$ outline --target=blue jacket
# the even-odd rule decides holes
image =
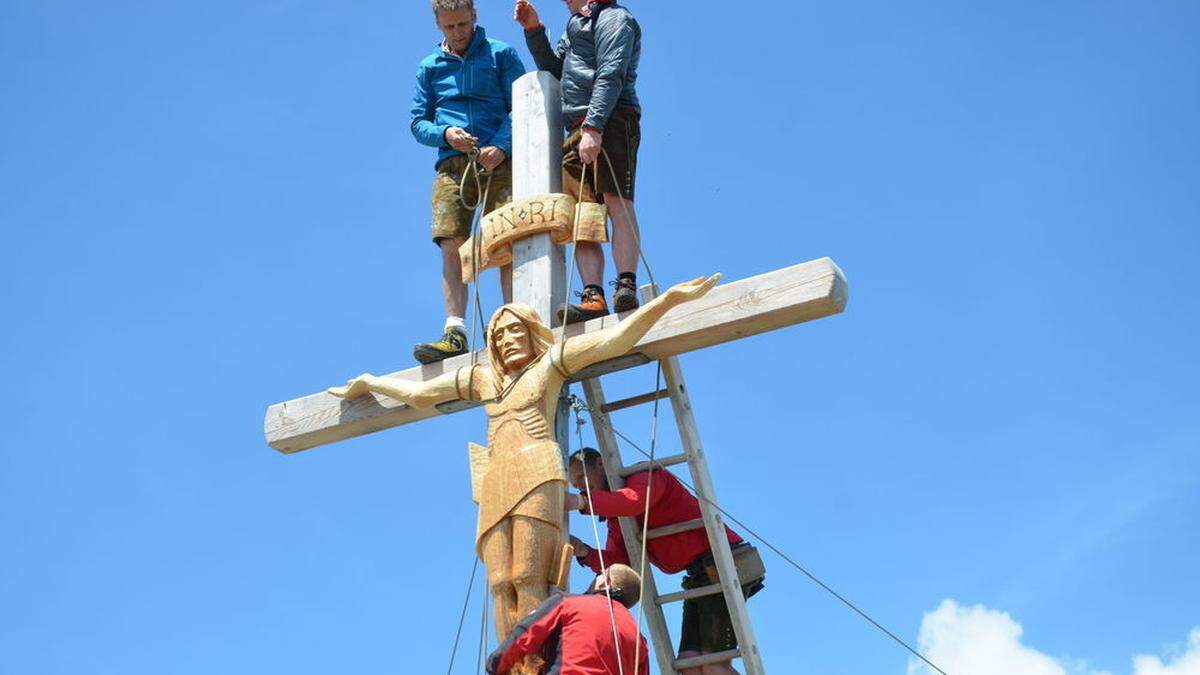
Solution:
[[[630,12],[615,1],[591,2],[588,15],[576,14],[569,19],[565,32],[555,47],[551,47],[544,27],[525,33],[527,45],[538,67],[561,78],[564,122],[570,128],[581,121],[584,125],[600,129],[604,127],[614,109],[618,107],[631,107],[641,111],[636,91],[636,82],[641,49],[641,28]]]
[[[445,141],[444,134],[449,127],[461,127],[479,139],[480,147],[497,146],[511,157],[512,133],[511,129],[512,83],[525,73],[525,68],[515,49],[504,42],[487,38],[483,27],[477,26],[465,57],[460,57],[444,51],[440,43],[434,52],[423,60],[418,67],[411,116],[411,131],[418,142],[439,149],[438,161],[460,154]]]

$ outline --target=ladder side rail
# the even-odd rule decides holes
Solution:
[[[671,394],[670,398],[683,446],[690,456],[689,465],[694,485],[700,497],[700,507],[714,559],[747,675],[765,675],[758,644],[751,624],[745,599],[739,581],[721,513],[711,505],[717,502],[714,485],[709,470],[682,372],[676,357],[661,359],[664,379]]]
[[[607,413],[600,412],[606,400],[599,377],[581,381],[586,400],[590,409],[595,434],[604,463],[607,478],[612,489],[621,489],[626,484],[622,475],[623,465],[616,437]],[[678,675],[674,666],[675,649],[661,608],[652,569],[647,564],[642,582],[642,613],[646,618],[647,628],[655,647],[655,655],[661,675]],[[634,519],[622,517],[617,519],[622,533],[631,565],[636,570],[641,570],[641,534]]]
[[[683,374],[677,357],[671,356],[659,360],[684,451],[689,455],[688,464],[699,498],[699,503],[711,549],[743,662],[747,675],[765,675],[760,651],[749,616],[745,598],[742,592],[722,516],[712,505],[718,502]],[[651,284],[646,284],[639,289],[643,304],[658,296],[658,288]]]

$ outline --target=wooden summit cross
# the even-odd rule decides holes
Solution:
[[[550,356],[566,341],[565,353],[589,344],[592,364],[574,373],[563,367],[548,382],[583,382],[612,488],[616,489],[630,472],[621,465],[608,417],[610,410],[670,396],[685,453],[662,461],[663,465],[688,462],[701,501],[703,520],[659,530],[706,528],[722,583],[659,597],[647,570],[642,598],[661,673],[675,674],[676,670],[740,656],[749,675],[763,672],[719,512],[711,505],[715,497],[676,355],[841,312],[847,301],[847,287],[841,271],[829,258],[823,258],[715,287],[682,304],[667,301],[677,289],[652,302],[666,312],[646,323],[647,311],[603,318],[539,333],[543,345],[553,339]],[[512,375],[498,372],[515,362],[506,353],[490,371],[488,349],[372,379],[395,397],[410,396],[412,391],[435,392],[437,404],[426,408],[408,405],[388,396],[352,388],[348,399],[323,392],[269,406],[263,428],[269,446],[283,453],[292,453],[440,415],[450,414],[488,402],[489,438],[492,453],[521,426],[549,444],[567,448],[566,425],[531,422],[527,411],[540,400],[553,411],[554,400],[537,397],[533,382],[546,375],[517,374],[512,386],[485,395],[472,389]],[[513,204],[561,192],[561,100],[558,80],[545,71],[520,77],[513,89]],[[514,302],[528,304],[548,323],[567,300],[562,227],[552,231],[542,224],[517,233],[537,232],[505,243],[503,257],[512,256]],[[659,606],[665,602],[724,592],[741,646],[737,652],[676,661]],[[598,376],[660,360],[667,389],[612,404],[605,403]],[[620,521],[635,569],[640,561],[640,531],[634,531],[631,518]],[[611,337],[644,325],[648,329],[622,341]],[[559,503],[559,518],[562,538],[566,536],[566,522]],[[535,402],[520,410],[509,398]],[[557,418],[565,420],[566,408],[559,397]],[[552,486],[560,499],[566,476]],[[494,572],[489,568],[489,579],[497,602]],[[643,288],[644,309],[652,296]],[[671,533],[650,531],[647,538]],[[481,529],[485,504],[481,499]]]

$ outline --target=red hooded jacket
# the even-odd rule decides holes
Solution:
[[[642,519],[646,512],[646,500],[649,496],[649,530],[701,518],[699,502],[669,471],[658,469],[631,475],[626,481],[626,487],[613,492],[591,491],[592,508],[595,515],[611,518],[622,516],[634,517],[640,530],[643,526]],[[706,529],[700,528],[649,540],[646,547],[648,561],[666,573],[671,574],[682,571],[695,559],[710,550]],[[618,522],[609,521],[607,541],[602,553],[605,565],[630,563]],[[597,573],[601,572],[600,552],[591,548],[588,555],[578,558],[579,562]],[[731,544],[741,542],[742,538],[726,526],[727,535]]]
[[[488,659],[487,670],[488,674],[504,674],[528,655],[540,653],[546,660],[545,675],[615,675],[622,671],[627,675],[649,675],[648,647],[628,609],[616,600],[611,601],[602,593],[569,596],[556,592],[519,622],[506,640]],[[636,668],[634,662],[635,650],[638,654]],[[618,653],[622,668],[617,666]],[[617,639],[614,644],[614,624]]]

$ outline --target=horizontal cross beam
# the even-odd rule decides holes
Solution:
[[[715,287],[708,295],[670,310],[627,355],[595,365],[574,375],[573,382],[780,328],[840,313],[849,298],[844,274],[830,258],[823,258]],[[346,400],[322,392],[269,406],[263,428],[269,446],[281,452],[291,453],[477,406],[476,402],[454,401],[431,408],[415,408],[377,394]],[[471,355],[462,355],[442,362],[393,373],[387,376],[420,382],[471,364]],[[613,315],[565,327],[566,338],[611,327],[621,320]],[[477,363],[486,363],[486,352],[477,354]],[[563,328],[554,329],[556,339],[562,339]]]

